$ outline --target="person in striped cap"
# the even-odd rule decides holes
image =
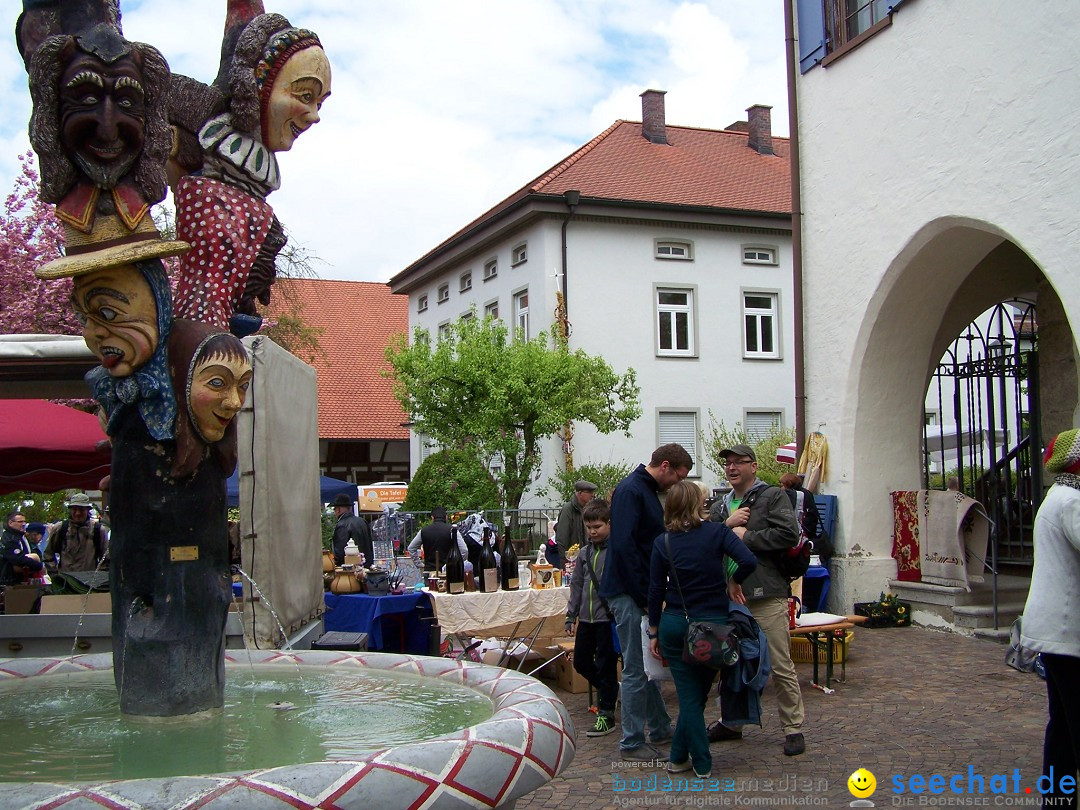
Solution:
[[[1080,763],[1080,690],[1075,689],[1080,680],[1080,626],[1074,609],[1080,602],[1080,428],[1059,433],[1047,447],[1043,460],[1046,471],[1054,477],[1054,482],[1041,505],[1034,521],[1034,566],[1030,589],[1021,624],[1021,646],[1041,654],[1046,674],[1048,702],[1048,721],[1044,737],[1043,774],[1051,782],[1050,791],[1043,795],[1044,806],[1063,806],[1074,800],[1072,786],[1062,786],[1062,777],[1074,778]]]

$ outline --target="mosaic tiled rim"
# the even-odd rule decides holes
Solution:
[[[0,788],[0,808],[52,808],[88,800],[100,806],[144,810],[256,806],[263,808],[448,808],[512,806],[515,799],[550,781],[567,767],[575,755],[574,729],[566,708],[550,689],[530,676],[497,667],[434,657],[378,653],[352,653],[328,651],[238,651],[226,653],[227,670],[267,664],[373,669],[412,673],[467,686],[492,699],[494,715],[477,725],[420,742],[378,749],[359,759],[313,762],[240,773],[71,784],[41,783],[3,784]],[[95,654],[69,658],[0,660],[0,681],[112,668],[112,654]]]

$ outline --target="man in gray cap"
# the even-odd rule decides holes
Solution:
[[[91,519],[90,515],[91,501],[85,493],[76,493],[65,504],[69,510],[69,519],[48,525],[48,540],[45,550],[45,563],[49,573],[66,572],[83,572],[96,570],[108,554],[108,533],[100,521]]]
[[[571,546],[577,544],[579,549],[585,546],[586,540],[582,511],[583,507],[595,497],[597,485],[584,479],[575,482],[574,489],[574,496],[562,507],[557,521],[555,539],[559,549],[561,557],[565,564],[567,553]]]
[[[790,655],[787,604],[791,583],[777,570],[776,556],[797,545],[799,533],[792,502],[783,490],[757,478],[758,463],[754,451],[746,444],[737,444],[718,453],[724,464],[724,471],[732,490],[714,504],[710,511],[710,520],[725,523],[748,547],[758,559],[758,567],[743,584],[748,607],[766,636],[770,653],[773,683],[782,727],[785,737],[783,752],[788,756],[798,756],[806,750],[803,732],[804,707],[796,672]],[[725,726],[720,720],[708,727],[710,743],[741,738],[741,730]]]

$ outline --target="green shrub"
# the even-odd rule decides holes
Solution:
[[[727,428],[722,420],[717,421],[710,410],[709,417],[709,425],[702,444],[702,460],[708,468],[720,478],[726,480],[726,474],[718,452],[737,444],[745,444],[753,448],[758,464],[757,477],[774,486],[778,485],[780,476],[788,472],[796,472],[797,465],[776,461],[776,452],[778,447],[792,442],[795,437],[793,429],[777,429],[760,438],[751,438],[739,422],[735,423],[734,428]]]
[[[538,490],[538,496],[551,502],[561,504],[570,500],[573,495],[575,482],[582,479],[590,481],[598,486],[596,497],[607,499],[610,492],[622,479],[632,471],[633,466],[627,463],[601,463],[587,462],[567,471],[564,466],[553,477],[549,478],[546,485]]]
[[[470,511],[501,508],[499,487],[489,472],[474,452],[468,449],[445,449],[432,454],[423,461],[410,482],[407,497],[401,508],[406,511],[429,511],[436,506],[443,506],[450,512],[461,510]]]

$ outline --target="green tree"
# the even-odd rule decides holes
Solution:
[[[764,436],[755,438],[749,435],[740,422],[735,422],[734,428],[728,428],[722,420],[718,420],[710,409],[709,416],[709,424],[703,438],[702,455],[707,467],[719,477],[726,479],[723,461],[718,455],[721,450],[728,448],[735,444],[746,444],[753,449],[758,462],[757,477],[774,486],[778,484],[781,475],[796,471],[796,465],[776,461],[777,447],[794,441],[794,429],[777,428]]]
[[[443,449],[430,455],[421,464],[410,482],[406,499],[401,508],[406,511],[429,511],[436,506],[443,506],[450,512],[461,510],[473,511],[499,508],[500,501],[499,487],[473,448]]]
[[[571,352],[564,342],[542,333],[532,340],[509,339],[506,325],[500,321],[473,317],[457,321],[434,344],[426,330],[417,327],[410,346],[403,334],[385,350],[395,394],[412,420],[415,432],[426,434],[445,447],[474,447],[482,461],[502,460],[498,479],[506,508],[515,509],[541,466],[541,441],[555,434],[568,421],[590,423],[604,435],[619,430],[626,432],[640,414],[639,389],[633,369],[620,376],[601,358],[594,358],[579,350]]]
[[[597,497],[606,499],[610,491],[627,475],[631,472],[635,466],[625,462],[613,463],[586,462],[568,471],[563,465],[538,493],[539,497],[566,503],[573,495],[575,481],[583,479],[597,484]]]

